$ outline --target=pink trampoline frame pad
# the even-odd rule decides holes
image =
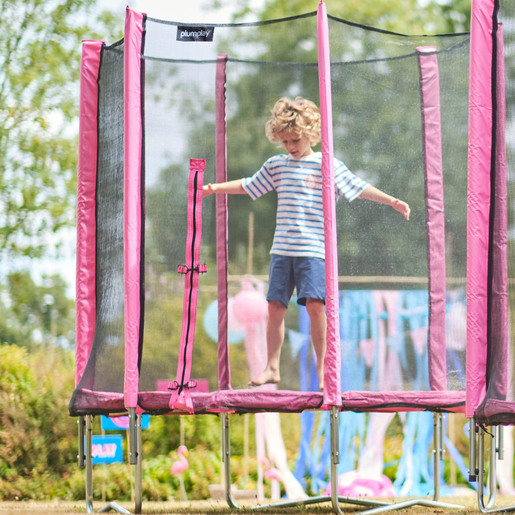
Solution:
[[[229,412],[236,413],[280,412],[287,413],[300,413],[307,410],[324,410],[322,392],[303,392],[284,390],[261,390],[255,388],[238,390],[223,390],[207,393],[191,392],[194,414]],[[346,391],[341,396],[340,411],[366,412],[396,412],[419,411],[465,413],[465,391],[388,391],[384,392]],[[83,389],[78,391],[74,408],[76,414],[87,413],[119,413],[125,411],[123,393],[102,392]],[[166,391],[148,391],[139,393],[139,412],[155,414],[183,414],[188,412],[170,410],[169,403],[172,392]]]
[[[195,413],[216,413],[222,411],[239,413],[252,412],[284,412],[299,413],[306,410],[324,410],[322,392],[303,392],[284,390],[261,390],[255,388],[239,390],[226,390],[209,393],[192,393],[193,408]],[[374,392],[358,391],[347,391],[341,394],[341,404],[338,408],[342,411],[371,412],[428,411],[464,412],[465,404],[465,392],[459,391],[436,392],[404,391]],[[139,396],[139,406],[143,411],[164,413],[169,412],[168,403],[171,392],[156,391],[154,392],[141,392]]]
[[[70,410],[70,415],[75,416],[86,414],[99,414],[120,413],[124,413],[126,410],[124,403],[124,394],[122,393],[97,391],[81,388],[74,391],[74,399],[73,410]]]
[[[494,425],[500,424],[503,425],[514,425],[513,421],[514,419],[514,402],[494,399],[487,399],[476,411],[474,417],[477,423],[481,424]]]

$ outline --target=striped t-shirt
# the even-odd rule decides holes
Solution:
[[[296,160],[289,155],[283,154],[270,157],[253,176],[242,180],[243,188],[254,200],[272,190],[277,190],[278,201],[274,239],[270,253],[289,256],[298,256],[325,257],[322,194],[322,175],[321,170],[322,154],[317,152]],[[368,183],[357,177],[349,171],[343,162],[335,158],[334,166],[336,198],[343,196],[350,202],[360,195]]]

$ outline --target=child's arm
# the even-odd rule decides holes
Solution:
[[[242,185],[242,180],[240,179],[226,182],[212,184],[210,183],[203,186],[203,197],[216,193],[237,194],[242,194],[246,193]]]
[[[374,187],[375,186],[368,185],[362,192],[359,197],[368,200],[391,206],[397,211],[401,213],[407,220],[409,220],[410,208],[408,204],[401,200],[395,198]]]

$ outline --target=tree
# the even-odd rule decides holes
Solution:
[[[115,34],[112,29],[115,17],[108,13],[95,14],[95,0],[3,0],[0,4],[0,247],[8,257],[24,256],[40,257],[43,253],[48,235],[73,222],[76,181],[76,162],[80,41],[86,38],[100,38],[89,24],[95,19],[103,36]]]
[[[4,289],[5,294],[0,302],[0,342],[9,343],[31,348],[37,345],[51,344],[66,348],[70,348],[73,342],[74,321],[73,316],[73,301],[68,298],[66,294],[67,286],[64,280],[58,275],[43,278],[43,285],[37,286],[28,271],[11,272],[7,277],[7,284]],[[9,299],[8,303],[3,299]]]
[[[63,238],[60,230],[74,224],[75,216],[79,82],[81,39],[121,38],[121,20],[111,12],[98,10],[96,0],[2,0],[0,4],[0,255],[8,275],[0,278],[2,322],[0,326],[0,341],[30,346],[35,343],[52,342],[68,346],[73,340],[73,303],[67,298],[65,281],[57,276],[43,278],[40,286],[26,269],[26,259],[45,257],[47,248],[53,247],[52,256],[59,256],[58,248]]]

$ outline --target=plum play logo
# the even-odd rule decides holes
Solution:
[[[212,42],[214,34],[214,26],[189,26],[179,25],[177,28],[177,41],[188,42]]]

